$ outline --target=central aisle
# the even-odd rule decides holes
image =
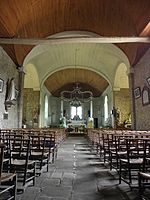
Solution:
[[[36,186],[27,188],[23,195],[18,195],[17,198],[19,200],[106,200],[120,200],[129,199],[125,193],[121,191],[118,187],[118,180],[113,177],[109,172],[109,169],[104,166],[96,155],[91,152],[86,138],[79,136],[74,136],[66,138],[66,140],[61,146],[58,151],[58,157],[55,164],[50,165],[50,171],[42,173],[42,175],[36,179]],[[134,197],[130,199],[135,199]]]

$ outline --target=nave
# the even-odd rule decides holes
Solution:
[[[49,172],[43,172],[40,176],[36,178],[36,183],[34,187],[27,187],[24,193],[17,196],[17,200],[66,200],[114,200],[122,200],[126,199],[131,200],[138,200],[138,194],[136,190],[131,191],[127,184],[122,182],[120,186],[119,184],[117,172],[112,170],[111,173],[107,162],[104,167],[104,165],[97,155],[92,151],[89,145],[87,138],[80,136],[68,136],[60,147],[58,151],[58,156],[54,164],[51,164],[50,167]]]

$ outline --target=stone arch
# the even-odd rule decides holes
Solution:
[[[120,63],[117,68],[116,71],[113,88],[114,98],[114,108],[116,113],[119,113],[119,117],[115,116],[115,127],[124,126],[126,122],[127,122],[129,117],[131,113],[131,108],[130,101],[131,103],[130,97],[129,86],[128,73],[128,69],[125,63]]]
[[[35,90],[39,90],[40,88],[40,86],[38,74],[36,68],[33,64],[27,64],[25,67],[25,77],[24,84],[24,88],[33,88]]]
[[[128,70],[127,66],[123,63],[120,63],[117,68],[116,71],[115,77],[114,80],[114,89],[125,88],[129,88],[129,86],[128,73],[127,75]]]

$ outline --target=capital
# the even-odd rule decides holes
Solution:
[[[131,66],[127,72],[127,76],[128,75],[134,74],[135,70],[134,67]]]
[[[17,68],[19,73],[24,73],[25,75],[25,70],[23,66],[18,66]]]

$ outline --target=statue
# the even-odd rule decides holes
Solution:
[[[33,113],[33,119],[34,123],[38,123],[38,109],[36,108],[34,108]]]
[[[10,81],[9,78],[6,85],[6,89],[5,104],[5,109],[7,112],[9,108],[10,109],[12,105],[15,105],[16,101],[15,86],[14,79],[13,77]]]
[[[10,81],[8,80],[7,84],[7,88],[8,92],[7,90],[7,96],[6,101],[12,101],[16,100],[15,95],[15,86],[14,79],[13,77]]]
[[[60,123],[60,128],[66,128],[66,118],[65,117],[61,117],[59,121]]]
[[[120,123],[120,121],[121,115],[120,117],[121,114],[119,108],[115,108],[117,109],[113,108],[114,115],[115,123],[116,127],[118,127]]]
[[[130,124],[131,122],[131,113],[128,113],[128,117],[124,120],[124,124]]]

